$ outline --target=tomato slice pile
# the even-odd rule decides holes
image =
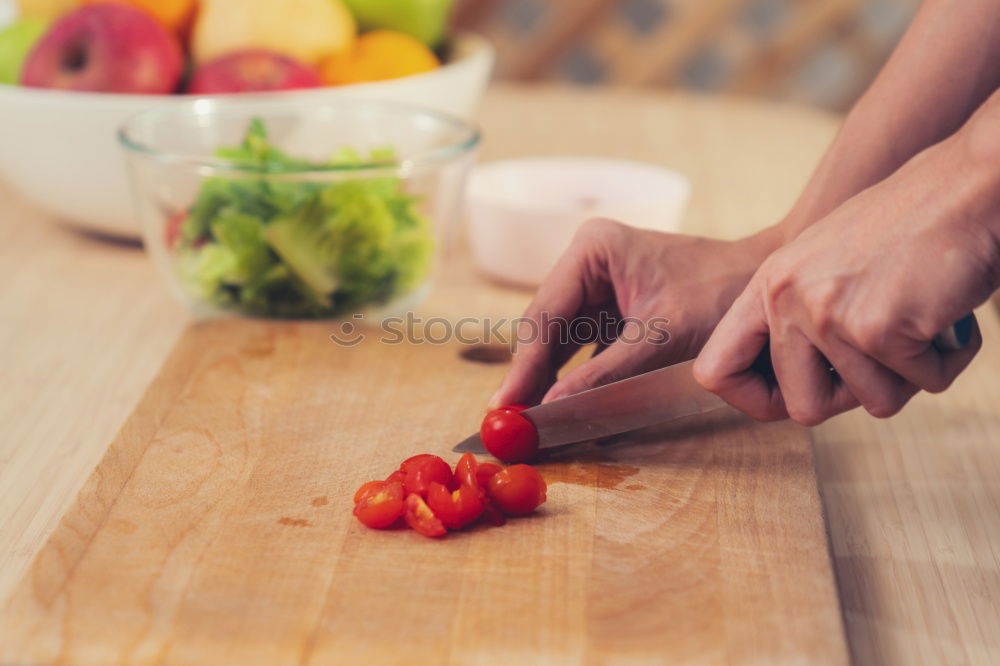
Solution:
[[[478,463],[472,453],[465,453],[453,469],[441,458],[430,454],[421,454],[407,459],[383,481],[370,481],[362,485],[354,495],[354,514],[364,525],[381,530],[397,525],[401,519],[411,528],[424,536],[441,538],[450,530],[458,530],[480,521],[493,525],[504,525],[507,516],[521,516],[533,511],[546,500],[546,483],[538,471],[528,465],[519,464],[506,468],[493,463]]]

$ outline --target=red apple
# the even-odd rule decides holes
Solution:
[[[124,4],[110,2],[84,6],[68,13],[55,22],[29,53],[21,73],[21,83],[26,86],[82,91],[127,93],[162,94],[173,92],[182,74],[183,54],[177,39],[148,13]]]
[[[284,90],[322,86],[321,79],[315,70],[287,56],[261,49],[232,52],[209,61],[196,69],[189,84],[188,93],[201,95],[229,93]]]

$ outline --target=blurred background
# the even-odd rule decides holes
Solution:
[[[114,138],[126,119],[156,103],[182,96],[269,92],[295,103],[297,111],[351,97],[416,105],[474,121],[489,81],[586,87],[592,89],[690,90],[708,95],[752,97],[840,112],[849,108],[877,74],[915,14],[920,0],[293,0],[0,0],[0,125],[7,130],[0,146],[0,177],[52,215],[103,233],[135,237],[138,233],[123,156]],[[39,88],[80,93],[64,97],[40,93]],[[219,146],[200,146],[209,153]]]
[[[589,86],[680,87],[702,91],[739,93],[810,104],[836,111],[846,110],[873,79],[912,18],[920,0],[459,0],[453,20],[461,27],[480,32],[493,41],[498,50],[497,78],[522,81],[560,81]]]
[[[498,48],[497,79],[520,81],[558,81],[587,86],[679,87],[701,91],[722,91],[805,103],[836,111],[846,110],[872,80],[913,17],[920,0],[455,0],[452,20],[456,27],[485,34]],[[0,27],[14,17],[16,0],[0,0]],[[56,5],[60,0],[43,0]]]

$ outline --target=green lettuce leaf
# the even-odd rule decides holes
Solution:
[[[319,317],[336,316],[387,303],[419,286],[427,277],[434,247],[430,223],[419,211],[419,200],[406,192],[402,180],[391,176],[349,178],[329,183],[296,181],[280,173],[315,165],[289,156],[270,144],[264,124],[254,120],[239,146],[218,149],[219,156],[251,168],[246,174],[208,178],[202,184],[182,228],[178,257],[180,277],[195,298],[223,308],[261,316],[290,317]],[[351,165],[375,162],[393,165],[396,156],[390,148],[373,149],[367,161],[356,151],[346,146],[330,159],[329,165]]]

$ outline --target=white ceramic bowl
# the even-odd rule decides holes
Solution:
[[[91,230],[119,236],[138,237],[141,231],[131,200],[125,157],[116,141],[116,132],[130,116],[155,106],[190,102],[191,96],[149,96],[52,91],[0,84],[0,178],[54,217]],[[315,105],[346,98],[405,103],[439,111],[467,120],[471,119],[489,79],[494,58],[493,48],[481,37],[466,34],[456,37],[452,61],[436,71],[383,82],[263,94],[226,95],[227,99],[246,99],[249,104],[266,99],[301,100],[304,104]]]
[[[609,217],[638,228],[677,232],[690,194],[690,181],[680,173],[654,165],[625,160],[577,157],[538,157],[481,164],[473,170],[467,193],[469,245],[478,268],[491,277],[508,284],[531,286],[539,285],[569,244],[582,223],[591,217]]]

